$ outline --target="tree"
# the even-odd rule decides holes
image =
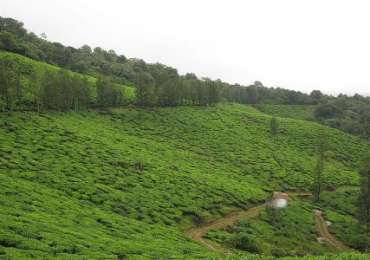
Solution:
[[[263,83],[259,81],[255,81],[253,85],[256,87],[261,88],[265,87],[264,86]]]
[[[32,72],[31,77],[29,82],[31,91],[33,105],[34,105],[36,111],[39,113],[41,109],[42,99],[42,79],[41,74],[39,74],[36,70]]]
[[[151,106],[155,105],[157,101],[157,97],[155,94],[155,87],[154,80],[152,77],[149,73],[140,73],[140,74],[136,82],[136,92],[137,104],[141,106]]]
[[[40,99],[42,106],[43,107],[49,109],[59,109],[60,107],[60,101],[61,99],[59,91],[59,83],[55,74],[47,71],[44,75],[41,82],[40,95]]]
[[[17,72],[15,64],[13,61],[5,60],[1,60],[0,63],[0,106],[7,110],[11,110],[14,102],[16,98],[20,91],[19,88],[21,87],[20,82],[20,77]]]
[[[322,187],[322,175],[324,168],[324,164],[325,154],[327,147],[327,145],[324,136],[320,136],[318,140],[317,156],[317,160],[314,172],[314,177],[313,194],[313,198],[314,202],[319,202],[320,200],[321,191]]]
[[[316,105],[317,104],[318,104],[323,97],[324,96],[320,90],[313,90],[310,94],[310,96]]]
[[[255,104],[259,103],[259,99],[260,99],[258,88],[252,85],[246,88],[246,97],[247,95],[246,103],[251,104]]]
[[[115,94],[114,85],[110,78],[105,77],[101,77],[97,80],[96,84],[97,92],[97,104],[102,107],[106,107],[110,106],[115,105]]]
[[[358,200],[358,216],[359,222],[365,226],[366,233],[370,235],[370,152],[364,159],[361,165],[359,173],[360,175],[360,194]]]
[[[60,99],[61,100],[58,100],[59,107],[57,108],[64,110],[64,111],[72,108],[73,104],[74,97],[73,96],[73,82],[71,74],[67,71],[65,70],[61,70],[56,74],[57,86],[57,91],[59,95]]]
[[[222,85],[222,84],[221,80],[214,81],[208,80],[207,83],[208,90],[209,102],[211,104],[215,104],[219,102],[220,100]]]
[[[0,44],[1,48],[2,48],[8,51],[12,51],[16,52],[18,49],[18,45],[16,39],[13,34],[12,34],[8,32],[0,32]]]
[[[325,119],[330,118],[335,116],[341,111],[335,104],[331,103],[326,103],[328,104],[323,104],[318,106],[314,111],[314,114],[315,118],[320,119]]]
[[[80,108],[85,108],[89,105],[90,101],[90,95],[88,79],[85,77],[81,78],[80,76],[76,75],[74,75],[72,79],[73,81],[73,106],[75,111],[82,109]]]
[[[273,136],[276,136],[278,134],[279,130],[279,123],[276,117],[272,117],[271,121],[270,122],[270,131]]]

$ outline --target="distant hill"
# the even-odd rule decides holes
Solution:
[[[0,51],[0,60],[3,62],[10,62],[16,66],[15,71],[20,75],[20,79],[23,86],[22,100],[21,103],[24,104],[31,104],[33,101],[32,93],[35,86],[31,84],[34,79],[35,74],[40,76],[48,72],[55,73],[62,69],[59,67],[42,62],[36,61],[18,54],[2,51]],[[86,77],[90,85],[89,85],[91,96],[91,101],[96,103],[97,93],[95,84],[97,80],[96,78],[88,75],[84,75],[76,72],[68,71],[70,74],[82,77]],[[135,99],[135,90],[133,87],[121,84],[116,84],[117,87],[123,92],[126,99],[127,99],[127,103],[132,103]]]
[[[91,106],[120,106],[135,103],[136,105],[149,107],[200,106],[213,105],[220,102],[229,102],[260,106],[271,105],[305,106],[314,107],[312,120],[364,138],[370,138],[370,98],[359,95],[349,96],[341,94],[335,97],[323,94],[320,90],[313,90],[309,95],[298,91],[264,86],[260,80],[249,86],[245,86],[204,78],[199,78],[193,73],[187,73],[181,76],[176,69],[167,65],[156,63],[147,63],[141,59],[133,58],[128,58],[121,54],[117,54],[114,50],[105,50],[99,47],[93,49],[85,44],[79,48],[75,48],[58,43],[48,41],[27,30],[22,22],[9,18],[0,17],[0,50],[16,53],[38,61],[43,62],[71,71],[97,78],[106,77],[100,82],[102,87],[108,82],[116,83],[116,87],[111,86],[99,93],[106,95],[96,102],[97,93],[93,90],[99,89],[96,85],[89,94],[93,99],[91,103],[85,101],[90,99],[83,95],[86,91],[77,90],[65,100],[50,101],[44,100],[43,107],[61,110],[58,104],[63,103],[62,110],[73,108]],[[28,95],[22,104],[22,108],[35,108],[36,98],[31,99]],[[130,86],[135,89],[136,97],[124,91],[131,89],[118,87],[121,85]],[[48,95],[57,99],[58,95],[56,90],[49,86]],[[5,101],[10,99],[0,94],[0,109],[3,109]],[[16,93],[21,94],[23,91],[13,90],[7,93]],[[25,84],[17,87],[29,87]],[[83,98],[76,98],[77,94]],[[0,70],[4,67],[0,64]],[[126,100],[127,95],[131,97]],[[66,77],[65,73],[61,78]],[[75,85],[82,85],[77,82]]]

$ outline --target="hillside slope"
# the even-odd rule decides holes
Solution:
[[[54,73],[62,69],[59,67],[48,64],[44,62],[37,61],[18,54],[13,53],[0,50],[0,60],[4,62],[10,62],[15,64],[15,68],[16,73],[20,75],[21,79],[22,89],[24,93],[21,94],[23,100],[19,103],[25,104],[34,102],[33,97],[34,88],[35,86],[30,83],[36,81],[35,77],[41,77],[47,72]],[[91,101],[96,103],[97,93],[95,84],[98,78],[82,74],[81,74],[67,70],[70,74],[74,75],[78,75],[81,77],[86,77],[90,85],[89,85],[91,96]],[[135,91],[134,87],[120,84],[115,84],[115,86],[121,90],[124,94],[127,103],[131,103],[135,98]]]
[[[17,112],[0,114],[0,192],[1,196],[0,253],[17,258],[48,255],[61,256],[88,256],[92,258],[114,258],[118,256],[181,257],[187,255],[192,257],[209,256],[214,254],[184,236],[181,229],[223,215],[235,208],[246,208],[265,200],[272,190],[308,190],[312,182],[317,137],[324,134],[329,142],[332,156],[328,159],[324,175],[327,185],[355,185],[359,179],[355,171],[358,160],[369,146],[367,142],[342,132],[313,123],[288,119],[280,119],[280,134],[274,139],[269,132],[270,117],[250,107],[241,105],[227,104],[213,107],[191,107],[144,109],[117,109],[110,112],[48,113]]]
[[[274,116],[287,118],[298,119],[302,120],[315,121],[314,113],[315,105],[278,105],[263,104],[259,105],[256,105],[257,109],[264,113]]]

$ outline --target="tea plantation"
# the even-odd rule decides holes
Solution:
[[[246,219],[240,221],[230,228],[226,230],[213,230],[207,233],[208,238],[227,245],[230,247],[258,254],[281,256],[294,255],[298,256],[311,255],[318,255],[330,253],[334,253],[336,250],[325,244],[321,244],[317,242],[317,233],[313,216],[313,211],[314,207],[308,203],[297,200],[293,200],[287,209],[276,210],[269,208],[263,210],[258,218]]]
[[[263,104],[261,105],[257,105],[256,108],[261,111],[267,114],[274,116],[289,118],[305,120],[314,121],[314,112],[315,106],[313,105],[275,105]]]
[[[213,107],[189,107],[145,109],[133,108],[67,113],[47,112],[39,114],[32,112],[0,113],[0,258],[11,259],[47,258],[74,259],[173,258],[204,258],[221,257],[183,235],[183,229],[221,216],[234,209],[247,208],[263,202],[275,190],[309,190],[313,180],[313,171],[316,160],[316,147],[320,136],[325,136],[330,148],[324,174],[325,187],[353,186],[358,184],[357,166],[359,159],[370,146],[367,142],[358,138],[318,124],[299,120],[279,118],[279,134],[273,137],[270,132],[270,116],[262,113],[251,107],[232,104],[223,104]],[[334,230],[350,245],[352,239],[342,236],[347,227],[339,224]],[[348,207],[337,214],[353,214],[353,208]],[[291,215],[298,214],[302,209],[297,205],[292,208]],[[328,252],[324,247],[315,245],[319,253]],[[313,238],[312,226],[306,232],[308,237]],[[334,202],[328,199],[324,206],[330,207]],[[342,218],[332,211],[331,219]],[[304,223],[309,226],[313,220],[306,218]],[[270,236],[260,243],[270,243]]]

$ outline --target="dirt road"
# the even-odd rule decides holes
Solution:
[[[329,232],[327,222],[326,224],[325,220],[322,215],[322,212],[318,210],[315,210],[314,214],[315,218],[317,231],[320,236],[321,237],[329,244],[337,250],[340,251],[350,251],[351,249],[338,240]]]
[[[223,229],[233,224],[237,221],[243,219],[247,219],[257,217],[263,208],[264,209],[268,203],[264,203],[264,204],[248,209],[249,210],[231,212],[222,218],[206,223],[200,226],[189,229],[185,232],[187,236],[203,245],[209,249],[213,251],[222,253],[226,255],[233,253],[228,249],[213,241],[204,238],[208,231],[216,229]],[[320,211],[315,211],[315,215],[316,227],[319,234],[322,237],[331,245],[339,251],[347,251],[351,249],[349,248],[335,238],[328,230],[327,225]],[[304,193],[296,192],[292,192],[288,195],[290,196],[307,197],[313,194],[305,192]]]
[[[262,204],[262,205],[254,207],[244,211],[238,211],[232,212],[228,214],[222,218],[206,223],[202,226],[189,229],[184,233],[194,240],[197,241],[211,250],[223,253],[228,255],[231,251],[214,242],[206,239],[203,236],[209,231],[213,229],[223,229],[233,224],[237,221],[241,219],[246,219],[256,217],[260,212],[264,207],[265,209],[266,204]]]

